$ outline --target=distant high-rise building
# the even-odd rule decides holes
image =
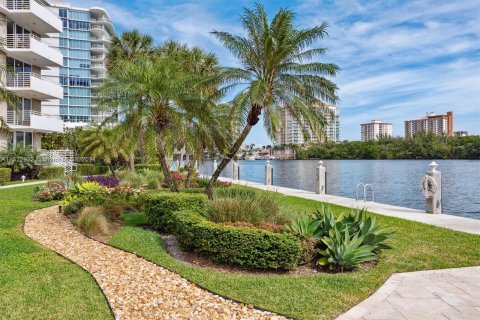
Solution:
[[[0,115],[8,126],[8,130],[0,130],[0,149],[15,146],[41,148],[41,139],[43,133],[63,131],[63,123],[58,117],[58,107],[55,114],[43,109],[42,103],[51,99],[59,101],[63,94],[62,88],[58,82],[58,68],[62,63],[62,55],[59,51],[48,44],[44,39],[48,39],[52,35],[58,34],[62,29],[62,22],[56,13],[48,9],[46,1],[41,0],[2,0],[0,4],[0,33],[2,40],[2,50],[4,54],[0,55],[0,64],[6,67],[6,73],[2,75],[4,88],[17,96],[17,104],[15,108],[3,102],[0,103]],[[46,70],[57,69],[57,82],[53,81],[43,75]]]
[[[454,134],[454,136],[459,137],[463,137],[468,136],[468,131],[455,131]]]
[[[286,108],[283,108],[281,114],[281,130],[276,134],[275,145],[300,144],[308,142],[314,143],[320,141],[325,141],[338,142],[340,138],[339,108],[335,105],[329,104],[327,105],[320,105],[316,107],[319,114],[325,119],[324,136],[319,138],[311,131],[307,124],[303,124],[293,118]],[[306,129],[309,134],[310,139],[305,139],[303,133],[302,126]]]
[[[96,109],[96,88],[98,88],[105,77],[106,71],[105,59],[111,39],[115,34],[115,30],[109,15],[104,9],[96,7],[87,9],[73,7],[64,1],[56,0],[49,0],[52,9],[59,14],[63,24],[63,32],[57,36],[54,43],[61,51],[64,57],[63,65],[60,69],[60,82],[63,87],[64,94],[59,103],[59,113],[67,127],[83,126],[91,122],[98,122],[104,120],[105,115]]]
[[[378,120],[373,120],[369,123],[361,124],[361,141],[377,140],[380,138],[388,137],[392,137],[392,123],[383,122]]]
[[[433,113],[427,113],[425,117],[415,120],[409,120],[405,121],[405,137],[410,137],[419,132],[432,132],[437,135],[442,135],[453,136],[453,112],[448,112],[444,115],[436,115]]]

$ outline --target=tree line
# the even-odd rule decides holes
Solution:
[[[369,141],[365,142],[357,141],[346,141],[339,143],[330,143],[318,144],[307,146],[295,146],[297,159],[476,159],[480,159],[480,136],[452,137],[442,136],[438,136],[432,133],[419,133],[414,136],[406,138],[397,137],[393,138],[383,138],[376,141]]]

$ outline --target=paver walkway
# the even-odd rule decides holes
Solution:
[[[222,178],[223,181],[229,181],[236,184],[245,185],[259,189],[280,192],[278,193],[312,200],[325,202],[347,207],[360,208],[365,208],[371,212],[383,215],[405,219],[458,231],[475,234],[480,234],[480,220],[444,214],[428,214],[423,211],[419,210],[384,204],[373,202],[369,202],[357,201],[353,199],[331,195],[319,195],[313,192],[277,186],[268,186],[258,183],[246,181]]]
[[[389,279],[377,292],[344,314],[337,318],[337,320],[377,320],[381,319],[396,320],[438,319],[447,320],[475,320],[480,319],[480,267],[463,268],[393,274]]]
[[[199,319],[219,320],[232,319],[286,319],[274,314],[257,310],[250,306],[232,301],[206,291],[189,282],[178,275],[134,255],[95,241],[86,237],[76,230],[69,220],[58,212],[58,206],[31,212],[25,220],[24,231],[29,237],[81,266],[94,276],[105,295],[114,313],[116,319]]]
[[[27,186],[43,184],[47,183],[47,180],[43,180],[45,181],[39,181],[29,182],[14,184],[12,185],[0,186],[0,189],[6,189],[18,187]]]

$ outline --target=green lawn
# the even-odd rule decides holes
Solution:
[[[105,299],[92,276],[79,267],[51,251],[44,248],[26,236],[22,231],[22,226],[25,216],[31,211],[53,204],[32,202],[34,185],[0,190],[0,319],[114,319]]]
[[[397,232],[389,243],[395,249],[384,252],[377,266],[370,269],[341,274],[325,274],[296,276],[276,275],[267,276],[230,274],[188,266],[173,259],[163,248],[160,237],[157,233],[136,227],[134,222],[143,220],[137,216],[128,220],[128,225],[119,230],[111,239],[112,245],[140,255],[153,262],[165,267],[202,286],[226,296],[267,309],[303,319],[331,319],[368,297],[393,273],[432,269],[449,268],[480,265],[480,236],[471,235],[390,217],[378,216],[379,222]],[[297,198],[278,195],[282,204],[288,207],[294,212],[302,213],[314,209],[319,202]],[[334,208],[337,213],[341,208]]]

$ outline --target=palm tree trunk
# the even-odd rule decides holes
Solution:
[[[108,165],[108,166],[111,172],[113,177],[116,178],[117,178],[114,167],[113,166],[110,162]]]
[[[130,171],[134,172],[135,170],[135,153],[132,151],[129,158],[129,167]]]
[[[158,150],[158,159],[162,169],[163,175],[164,173],[164,178],[169,188],[172,192],[178,192],[178,190],[173,180],[169,169],[170,169],[166,160],[166,154],[165,149],[163,145],[159,145]]]
[[[190,160],[188,164],[188,171],[186,180],[185,184],[185,188],[187,189],[191,188],[190,187],[194,172],[195,172],[195,164],[194,166],[195,160]]]
[[[209,199],[213,199],[213,188],[220,174],[230,161],[237,153],[243,143],[254,125],[247,124],[242,131],[240,135],[235,143],[232,147],[227,155],[223,158],[221,162],[218,166],[217,169],[212,176],[205,190],[206,194],[208,195]]]

